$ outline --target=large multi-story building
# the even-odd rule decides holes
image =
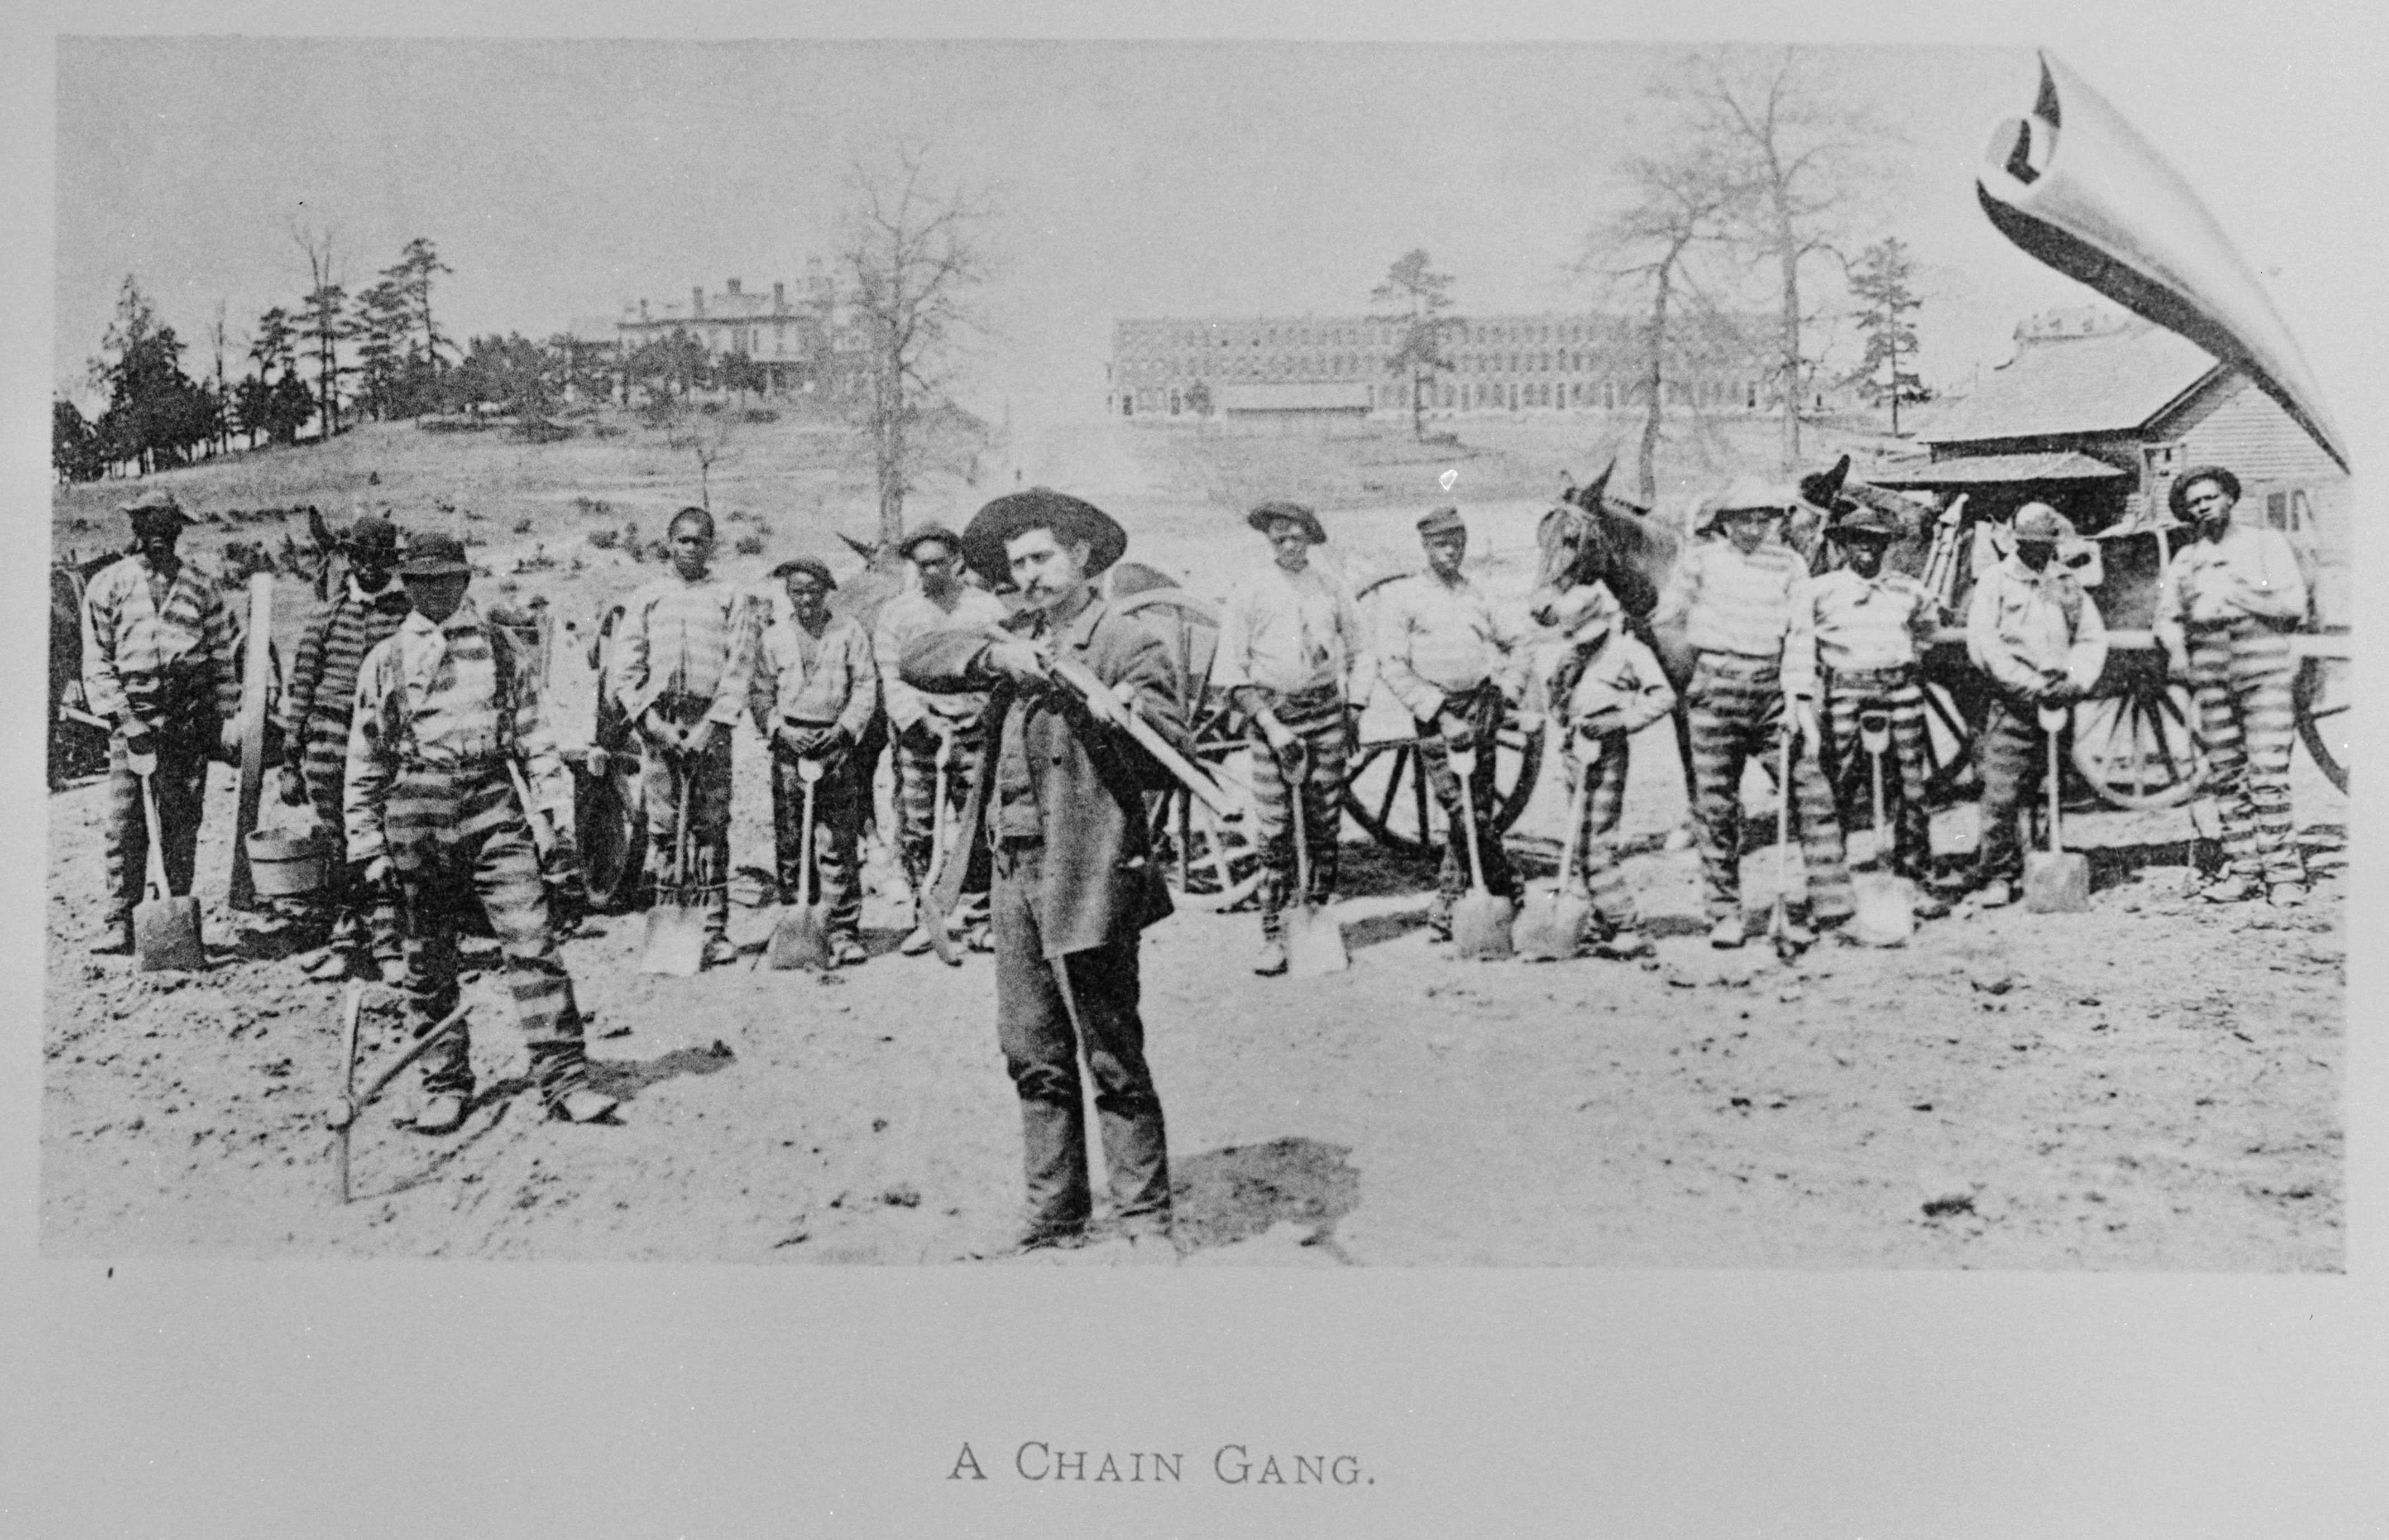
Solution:
[[[773,282],[769,295],[745,290],[739,277],[727,278],[723,290],[709,295],[701,286],[693,286],[687,303],[652,302],[645,298],[623,306],[618,316],[576,319],[569,332],[578,342],[611,346],[625,355],[650,342],[684,335],[704,346],[709,363],[739,357],[756,365],[768,390],[843,395],[853,390],[862,340],[838,304],[835,289],[819,258],[809,260],[803,287],[792,298],[785,282]]]
[[[1229,415],[1409,414],[1412,383],[1390,368],[1407,328],[1404,323],[1349,317],[1129,320],[1116,322],[1106,410],[1120,416],[1221,413]],[[1640,411],[1645,390],[1635,323],[1594,313],[1548,313],[1453,317],[1443,334],[1443,351],[1455,366],[1424,387],[1430,414]],[[1763,347],[1753,347],[1666,382],[1669,404],[1723,413],[1772,411],[1776,399]]]

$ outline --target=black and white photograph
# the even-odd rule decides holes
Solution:
[[[47,489],[48,581],[42,901],[32,1245],[45,1266],[445,1268],[492,1284],[706,1266],[730,1289],[1040,1291],[1129,1308],[1205,1269],[1356,1302],[1386,1270],[1464,1290],[1517,1279],[1965,1274],[2090,1286],[2341,1287],[2354,1267],[2349,914],[2365,491],[2351,463],[2371,416],[2302,263],[2362,261],[2247,216],[2250,162],[2178,131],[2115,53],[2048,43],[1807,40],[1771,30],[1741,42],[129,34],[56,37]],[[1386,1491],[1386,1452],[1205,1423],[1194,1436],[946,1421],[906,1456],[939,1504],[1097,1481]]]

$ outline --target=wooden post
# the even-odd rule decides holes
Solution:
[[[269,572],[252,574],[249,583],[249,606],[239,724],[241,750],[232,871],[226,904],[235,910],[250,910],[259,908],[248,855],[247,835],[257,827],[262,783],[264,732],[272,663],[270,652],[274,578]]]

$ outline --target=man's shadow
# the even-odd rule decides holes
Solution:
[[[1342,1262],[1333,1234],[1335,1224],[1359,1203],[1361,1174],[1348,1163],[1351,1147],[1299,1137],[1285,1137],[1261,1144],[1226,1147],[1173,1162],[1174,1226],[1181,1246],[1189,1251],[1229,1244],[1267,1233],[1274,1225],[1291,1221],[1309,1231],[1302,1244],[1322,1248]]]

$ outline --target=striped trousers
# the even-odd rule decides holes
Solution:
[[[472,904],[479,904],[499,941],[518,1027],[530,1053],[532,1076],[543,1098],[551,1101],[581,1084],[584,1072],[582,1027],[552,927],[539,864],[526,817],[502,762],[466,767],[410,766],[397,776],[384,811],[385,835],[397,879],[404,940],[406,1016],[411,1031],[419,1036],[454,1009],[459,999],[457,933]],[[453,1033],[421,1060],[426,1089],[470,1094],[474,1082],[466,1032]]]
[[[1488,893],[1515,898],[1521,890],[1507,859],[1497,817],[1499,797],[1496,781],[1496,736],[1503,716],[1503,701],[1498,687],[1489,681],[1454,700],[1454,706],[1469,720],[1477,750],[1468,787],[1476,817],[1477,847]],[[1470,885],[1469,853],[1460,781],[1450,768],[1447,746],[1437,723],[1416,722],[1418,762],[1447,820],[1447,839],[1431,915],[1438,923],[1447,924],[1454,903]]]
[[[1890,736],[1883,771],[1885,814],[1892,821],[1889,869],[1897,874],[1922,883],[1931,875],[1930,825],[1925,789],[1929,772],[1925,707],[1914,668],[1878,670],[1827,671],[1824,675],[1823,757],[1844,828],[1856,824],[1859,809],[1872,825],[1872,769],[1861,740],[1859,719],[1865,711],[1879,709],[1890,714]],[[1879,851],[1884,831],[1876,829]]]
[[[813,787],[811,853],[815,898],[826,908],[828,930],[833,937],[858,937],[862,905],[857,846],[863,819],[850,750],[820,757],[824,771]],[[804,891],[803,862],[804,785],[797,770],[798,757],[775,745],[773,751],[773,803],[775,835],[775,872],[781,901],[795,904]]]
[[[1332,687],[1308,694],[1281,695],[1271,704],[1274,716],[1306,746],[1306,764],[1298,785],[1289,785],[1286,768],[1271,749],[1257,722],[1248,727],[1256,824],[1262,871],[1258,895],[1264,936],[1281,933],[1281,915],[1296,887],[1298,873],[1293,833],[1293,796],[1299,794],[1310,883],[1302,901],[1322,905],[1334,896],[1339,872],[1341,805],[1348,757],[1344,706],[1339,691]]]
[[[732,801],[732,730],[718,725],[707,750],[692,761],[643,743],[642,783],[650,846],[648,869],[658,888],[707,883],[707,930],[716,938],[726,935],[728,916],[729,834]],[[680,799],[683,777],[687,780],[689,844],[695,872],[678,871]],[[710,707],[707,701],[683,705],[667,700],[658,704],[676,727],[686,729]]]
[[[936,823],[938,733],[918,722],[899,735],[895,743],[901,854],[907,879],[916,897],[925,897],[933,861]],[[983,923],[987,916],[991,876],[990,858],[985,843],[959,826],[984,753],[984,735],[977,725],[956,732],[945,770],[946,831],[952,857],[969,860],[952,924]]]
[[[2289,779],[2293,716],[2292,683],[2296,668],[2289,634],[2254,619],[2242,619],[2229,626],[2193,631],[2188,638],[2191,683],[2197,707],[2198,734],[2209,764],[2208,786],[2217,800],[2225,856],[2231,872],[2270,884],[2296,884],[2305,881],[2302,855],[2294,841]]]
[[[172,896],[187,895],[192,891],[209,760],[204,746],[156,733],[156,768],[149,779],[157,810],[166,878]],[[128,925],[146,891],[149,848],[140,778],[130,769],[123,733],[110,736],[105,808],[107,897],[104,923],[111,927]]]
[[[1588,769],[1580,766],[1572,753],[1567,758],[1571,776],[1571,799],[1575,796],[1574,776],[1587,773],[1593,779],[1584,792],[1583,813],[1573,834],[1575,872],[1600,919],[1613,930],[1633,928],[1640,920],[1616,852],[1615,834],[1620,822],[1629,761],[1629,735],[1622,731],[1601,735],[1601,757]]]
[[[331,863],[324,902],[333,914],[336,943],[344,934],[369,936],[372,955],[377,960],[402,956],[402,939],[394,898],[387,890],[377,891],[357,880],[347,862],[345,813],[346,728],[318,718],[309,724],[309,737],[300,765],[302,784],[317,821],[318,837],[330,841]],[[337,757],[324,752],[326,744],[337,736],[342,750]]]
[[[1686,692],[1706,912],[1715,921],[1740,911],[1741,782],[1750,757],[1763,755],[1771,765],[1784,724],[1778,660],[1703,651]],[[1800,843],[1809,913],[1817,923],[1835,923],[1855,913],[1855,902],[1832,794],[1810,745],[1794,749],[1790,787],[1778,787],[1778,795],[1790,801],[1792,831]]]

